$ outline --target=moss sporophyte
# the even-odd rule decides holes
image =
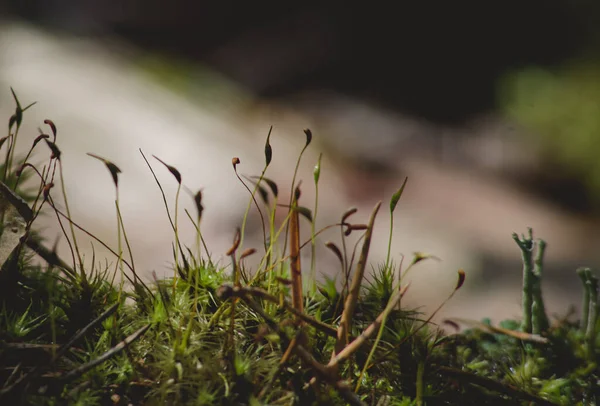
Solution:
[[[319,182],[323,169],[320,155],[313,170],[315,199],[308,208],[301,194],[301,181],[296,181],[303,153],[311,144],[313,133],[305,129],[305,141],[295,166],[289,191],[284,193],[267,173],[276,150],[270,145],[274,129],[269,129],[264,149],[265,165],[259,176],[239,175],[244,157],[232,159],[233,176],[249,194],[248,205],[227,255],[228,263],[215,262],[202,233],[202,219],[212,214],[203,207],[203,191],[192,192],[185,184],[186,174],[154,155],[178,184],[173,206],[145,153],[140,152],[157,184],[173,234],[173,272],[169,278],[149,281],[138,273],[121,210],[119,179],[126,176],[110,158],[88,153],[107,167],[115,187],[117,247],[112,248],[72,218],[65,190],[57,122],[43,122],[51,134],[36,135],[26,156],[15,156],[15,147],[25,114],[33,104],[23,108],[14,91],[15,111],[8,119],[8,133],[0,142],[6,153],[0,172],[1,213],[0,260],[0,404],[280,405],[335,404],[370,405],[597,405],[600,393],[597,360],[600,345],[598,279],[589,267],[576,270],[584,288],[581,322],[568,317],[550,319],[546,313],[541,286],[546,245],[528,229],[527,235],[513,235],[523,261],[523,320],[506,320],[498,325],[455,317],[444,322],[457,333],[443,333],[432,321],[443,305],[462,288],[467,274],[459,269],[456,285],[449,287],[448,297],[429,315],[407,307],[402,298],[411,292],[407,275],[422,262],[437,257],[417,252],[407,266],[391,258],[393,221],[403,194],[411,192],[406,178],[388,203],[391,225],[385,263],[371,268],[368,259],[381,202],[375,205],[366,224],[351,221],[357,209],[345,210],[339,222],[318,229]],[[44,212],[56,217],[71,256],[63,260],[36,231],[36,219]],[[339,263],[339,269],[321,282],[315,276],[320,263],[316,248],[322,243]],[[78,245],[82,235],[103,246],[113,257],[105,261],[85,260]],[[254,209],[260,214],[262,246],[244,247],[247,219]],[[180,192],[183,188],[193,201],[197,213],[180,217]],[[190,220],[197,234],[190,244],[180,233],[181,222]],[[323,231],[339,228],[339,240],[320,242]],[[311,249],[310,268],[301,261],[302,250]],[[246,259],[261,254],[259,264],[250,271]],[[348,236],[362,234],[356,245],[349,244]],[[283,221],[277,221],[276,211],[284,211]],[[54,198],[59,184],[62,202]],[[35,149],[37,165],[29,163]],[[304,241],[301,230],[310,234]],[[459,333],[460,323],[468,328]]]

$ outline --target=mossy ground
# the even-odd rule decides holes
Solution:
[[[176,168],[160,161],[172,173],[179,186],[173,212],[165,199],[166,212],[174,230],[174,277],[146,283],[138,276],[127,248],[129,244],[119,210],[118,189],[119,169],[114,163],[92,154],[107,166],[115,184],[119,242],[112,265],[100,260],[85,264],[79,257],[76,235],[67,209],[59,211],[52,196],[62,184],[60,154],[54,122],[46,121],[50,134],[40,134],[31,150],[44,139],[52,155],[41,171],[12,156],[24,111],[15,95],[16,111],[9,123],[9,135],[2,141],[7,155],[2,169],[3,223],[2,244],[13,243],[0,271],[0,404],[154,405],[221,404],[229,405],[296,404],[438,405],[595,404],[600,397],[597,280],[590,270],[579,271],[586,290],[584,321],[576,322],[570,317],[543,324],[545,314],[539,293],[543,251],[533,262],[534,239],[514,237],[524,253],[526,279],[524,293],[532,307],[524,313],[524,321],[505,321],[498,327],[467,321],[473,328],[457,334],[445,334],[430,322],[434,314],[425,315],[402,306],[401,296],[409,287],[402,277],[427,256],[419,254],[403,269],[389,258],[385,263],[370,269],[367,261],[371,234],[380,205],[374,209],[369,224],[352,224],[353,211],[345,212],[336,226],[340,229],[340,241],[326,244],[341,262],[338,277],[317,285],[313,263],[304,266],[304,283],[298,256],[300,249],[314,249],[318,196],[311,209],[299,205],[301,194],[294,177],[289,197],[265,176],[273,153],[268,138],[265,147],[265,171],[251,182],[239,178],[251,195],[249,206],[260,212],[265,235],[264,246],[243,250],[244,221],[228,254],[230,264],[214,264],[207,252],[201,233],[202,193],[195,193],[196,218],[185,212],[198,229],[198,238],[190,249],[179,239],[177,210],[182,179]],[[34,233],[35,219],[42,209],[57,214],[72,250],[71,265],[56,256]],[[265,248],[259,267],[252,272],[245,268],[243,259]],[[360,249],[346,248],[345,237],[352,233],[364,233]],[[26,177],[40,180],[38,189],[26,195],[21,186]],[[390,201],[389,214],[392,218],[405,187],[406,181]],[[310,224],[312,239],[302,243],[297,236],[303,224]],[[283,224],[275,224],[275,210],[285,210],[287,217]],[[466,273],[459,271],[457,283],[449,298],[461,288]],[[313,185],[318,189],[320,163],[316,163]],[[33,261],[34,251],[44,259],[43,265]],[[312,133],[306,129],[306,147],[311,143]],[[232,165],[237,176],[236,159]]]

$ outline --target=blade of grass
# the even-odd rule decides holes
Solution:
[[[107,351],[97,358],[69,372],[62,377],[62,381],[69,381],[82,375],[116,355],[144,334],[151,326],[151,324],[147,324]]]
[[[363,245],[357,268],[353,277],[351,288],[345,302],[341,318],[334,352],[332,354],[332,359],[344,349],[348,341],[348,336],[351,326],[352,319],[358,298],[361,285],[367,263],[368,256],[375,219],[381,205],[381,201],[376,204],[369,221],[368,228],[365,234]]]
[[[290,221],[290,265],[292,284],[292,304],[294,308],[300,312],[303,312],[302,274],[300,254],[300,241],[299,218],[299,212],[293,209],[297,208],[300,192],[299,185],[297,186],[292,207],[293,212]]]
[[[380,319],[379,326],[372,324],[374,330],[378,330],[378,334],[365,363],[359,377],[355,389],[357,393],[360,388],[364,375],[369,367],[370,362],[377,348],[383,334],[388,316],[393,309],[397,307],[401,299],[409,287],[409,284],[407,284],[396,292],[389,300],[384,310],[377,319],[376,322]],[[368,339],[367,335],[364,340]],[[364,333],[368,332],[366,329]]]
[[[337,333],[337,330],[329,325],[318,320],[298,310],[291,304],[285,300],[282,301],[277,297],[260,288],[237,286],[233,286],[230,294],[237,297],[240,297],[244,295],[248,295],[266,300],[284,307],[288,311],[308,324],[312,325],[315,328],[332,337],[336,337]]]

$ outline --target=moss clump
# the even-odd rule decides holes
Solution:
[[[460,334],[445,335],[430,322],[437,311],[427,316],[402,306],[401,298],[409,287],[403,280],[409,270],[428,258],[418,253],[404,270],[395,266],[390,256],[370,277],[365,279],[371,236],[381,204],[376,205],[367,224],[352,223],[351,219],[356,210],[346,211],[336,225],[341,232],[340,241],[325,244],[339,260],[340,270],[337,277],[318,284],[314,278],[303,286],[299,253],[306,245],[312,245],[311,276],[315,269],[317,196],[313,209],[303,206],[295,172],[287,206],[280,203],[282,192],[266,175],[273,152],[267,136],[264,171],[247,181],[237,177],[250,194],[248,212],[253,205],[261,214],[264,233],[264,254],[257,269],[251,273],[244,265],[244,258],[257,253],[255,248],[243,249],[245,217],[228,254],[231,262],[227,267],[213,262],[201,233],[202,193],[193,194],[197,210],[195,218],[186,212],[199,233],[192,249],[179,238],[178,193],[184,185],[182,174],[174,167],[159,160],[178,182],[174,213],[170,213],[166,195],[162,193],[175,239],[173,277],[147,284],[137,275],[119,208],[119,167],[107,159],[91,154],[107,166],[115,186],[118,247],[112,250],[116,265],[101,267],[81,260],[73,221],[53,203],[54,184],[62,184],[60,154],[54,122],[46,122],[53,136],[41,134],[32,146],[45,139],[51,154],[42,173],[27,163],[29,155],[14,168],[12,156],[24,111],[15,95],[16,109],[3,144],[8,148],[0,188],[4,220],[1,244],[8,249],[0,271],[0,400],[1,404],[162,405],[214,405],[308,404],[401,405],[595,404],[599,394],[597,280],[590,270],[579,271],[585,287],[585,319],[579,324],[566,319],[549,323],[541,301],[542,254],[532,261],[533,238],[515,238],[525,259],[524,322],[506,321],[496,328],[488,323],[469,322],[472,328]],[[62,260],[35,235],[32,228],[42,209],[50,210],[69,225],[63,229],[72,249],[71,265]],[[40,180],[37,193],[23,195],[19,180],[29,172]],[[351,233],[364,233],[360,249],[348,249],[346,239]],[[392,218],[407,181],[390,200],[389,211]],[[308,220],[312,237],[306,241],[299,240],[299,228]],[[275,224],[275,212],[283,206],[288,214],[283,224]],[[466,275],[461,269],[449,299],[462,287]],[[17,218],[19,238],[8,238],[13,228],[4,226]],[[36,266],[31,258],[35,251],[45,262]],[[321,168],[318,162],[313,178],[317,187]],[[312,133],[306,129],[305,151],[312,139]],[[233,158],[233,168],[237,176],[238,158]]]

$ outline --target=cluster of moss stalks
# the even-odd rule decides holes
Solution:
[[[549,320],[545,312],[540,288],[544,242],[529,236],[514,236],[524,260],[523,319],[494,326],[485,321],[447,320],[448,324],[469,323],[470,330],[448,336],[430,321],[439,309],[428,316],[402,306],[402,297],[409,290],[406,273],[429,256],[417,253],[410,263],[396,265],[391,258],[393,215],[407,182],[390,198],[389,211],[391,222],[387,261],[367,274],[371,235],[381,204],[376,205],[367,224],[351,222],[355,209],[344,212],[339,222],[324,229],[339,228],[340,240],[324,244],[339,261],[338,277],[317,284],[315,248],[320,230],[315,229],[321,163],[317,161],[313,175],[316,198],[311,208],[302,206],[297,164],[289,193],[281,193],[277,184],[265,176],[273,155],[268,134],[265,146],[265,168],[259,176],[246,177],[238,175],[239,158],[232,160],[234,175],[250,194],[246,215],[228,253],[229,264],[215,264],[201,232],[202,194],[188,191],[178,170],[155,157],[179,183],[172,211],[157,179],[174,235],[173,278],[149,281],[138,275],[119,207],[119,167],[106,159],[90,153],[107,167],[114,181],[118,245],[110,248],[71,218],[63,184],[61,157],[55,124],[48,119],[25,157],[13,157],[25,110],[13,92],[17,108],[9,120],[8,133],[0,142],[6,153],[1,172],[2,234],[0,240],[0,404],[154,405],[219,404],[235,405],[340,404],[365,405],[402,405],[595,404],[598,397],[598,280],[588,268],[578,271],[584,286],[583,320],[578,323],[565,319]],[[72,253],[65,261],[34,232],[35,218],[44,210],[57,218]],[[185,217],[196,226],[197,239],[188,246],[179,237],[179,190],[191,193],[198,211]],[[82,260],[76,236],[85,233],[114,254],[114,263]],[[244,229],[249,211],[259,212],[264,233],[263,246],[244,248]],[[36,167],[28,162],[38,144],[48,147],[47,162]],[[260,264],[250,272],[244,264],[244,258],[260,253]],[[310,266],[300,264],[301,249],[312,250]],[[462,287],[466,274],[459,269],[457,282],[447,299]],[[300,227],[310,227],[310,240],[300,241]],[[281,225],[274,222],[277,209],[288,213]],[[311,143],[312,133],[305,129],[306,143],[297,160]],[[54,194],[60,192],[65,200],[57,206]],[[356,244],[349,244],[349,235],[360,235]],[[142,153],[153,176],[154,168]]]

